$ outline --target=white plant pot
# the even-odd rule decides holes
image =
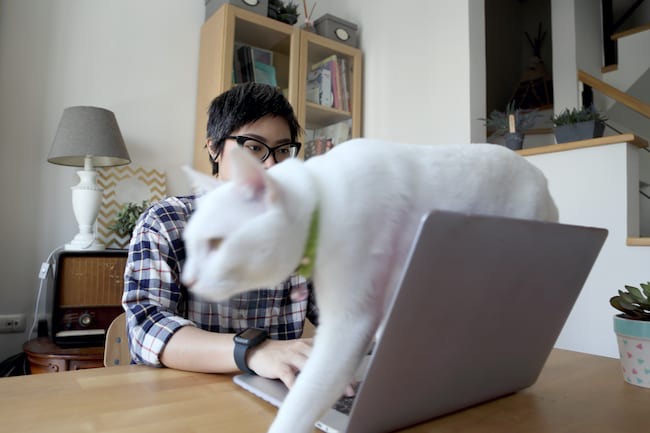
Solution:
[[[630,320],[618,315],[614,317],[614,330],[617,335],[619,351],[624,381],[640,387],[650,388],[650,321]]]

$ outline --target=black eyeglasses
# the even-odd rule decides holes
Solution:
[[[268,157],[272,155],[275,162],[279,163],[289,158],[297,156],[301,146],[301,143],[297,142],[292,142],[278,145],[274,147],[270,147],[265,143],[255,138],[241,135],[236,136],[228,136],[227,139],[232,139],[236,140],[237,144],[250,152],[251,154],[262,162],[268,159]]]

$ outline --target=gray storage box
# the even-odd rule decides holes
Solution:
[[[228,3],[264,16],[266,17],[268,12],[268,0],[205,0],[206,8],[205,21],[224,4]]]
[[[315,21],[314,26],[317,33],[328,38],[342,42],[353,47],[358,47],[358,38],[357,25],[354,24],[332,15],[326,14]]]

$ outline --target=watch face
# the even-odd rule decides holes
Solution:
[[[251,340],[258,336],[261,332],[260,330],[252,328],[249,328],[245,330],[238,334],[240,338],[248,340]]]
[[[268,337],[268,333],[266,330],[253,328],[248,328],[235,335],[234,339],[235,343],[245,345],[249,347],[253,347],[262,342]]]
[[[335,33],[337,37],[338,38],[343,41],[347,41],[348,40],[350,36],[346,29],[340,28],[336,28]]]

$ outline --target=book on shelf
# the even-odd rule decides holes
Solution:
[[[333,97],[331,79],[332,81],[330,70],[325,68],[319,68],[309,72],[307,80],[307,91],[306,100],[318,104],[328,107],[333,106]]]
[[[252,56],[255,62],[259,62],[269,66],[273,66],[273,51],[264,49],[257,47],[251,46]]]
[[[341,83],[343,92],[342,97],[343,111],[350,111],[349,98],[348,76],[347,69],[347,60],[343,57],[340,64],[341,77],[342,77]]]
[[[250,82],[257,82],[277,86],[276,73],[273,63],[273,52],[268,50],[239,43],[235,43],[235,49],[233,65],[233,77],[234,83],[238,84]]]
[[[266,84],[276,87],[277,85],[276,76],[274,67],[258,61],[253,62],[255,66],[254,73],[254,82]]]
[[[321,70],[329,70],[331,77],[331,91],[333,98],[332,104],[326,106],[332,106],[337,109],[349,111],[349,95],[346,63],[344,58],[339,58],[337,55],[333,54],[311,65],[311,71],[314,72]]]
[[[236,52],[236,56],[238,59],[238,64],[240,72],[240,81],[237,83],[244,83],[254,81],[254,69],[251,51],[250,46],[242,45],[237,48]],[[237,76],[237,70],[235,75]]]
[[[322,155],[337,145],[349,140],[351,137],[351,131],[352,123],[351,119],[347,119],[321,128],[305,130],[304,142],[305,140],[304,159],[306,160],[313,156]]]

